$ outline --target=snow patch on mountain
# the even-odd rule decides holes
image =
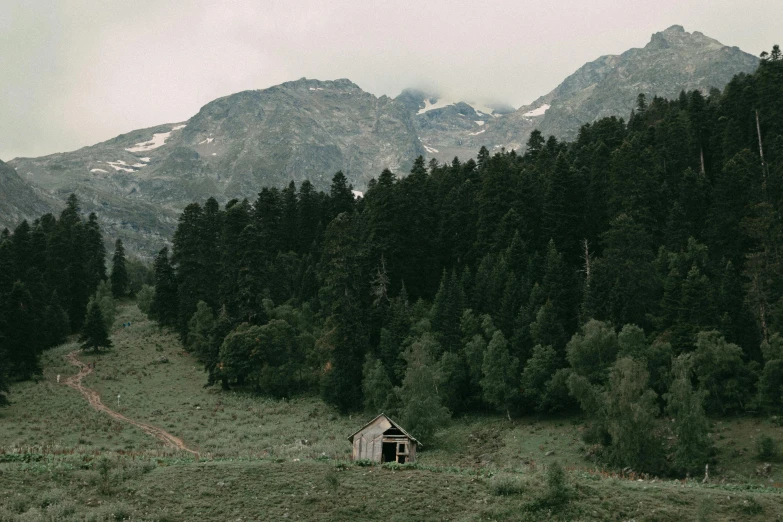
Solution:
[[[470,105],[479,116],[489,115],[493,114],[494,110],[493,108],[483,104],[479,103],[475,103],[469,102],[468,105]]]
[[[430,111],[442,108],[449,106],[454,105],[454,103],[446,100],[438,100],[434,103],[431,103],[430,99],[424,99],[425,107],[421,109],[417,112],[417,115],[420,115]]]
[[[122,171],[131,173],[136,172],[133,168],[129,168],[130,166],[125,162],[121,160],[115,161],[105,161],[110,166],[116,171]]]
[[[429,153],[437,153],[440,152],[436,149],[428,146],[422,143],[423,146],[425,150]]]
[[[469,133],[469,135],[473,136],[481,134],[487,131],[485,130],[487,129],[483,129],[479,131],[474,133]]]
[[[539,107],[523,114],[524,117],[532,117],[543,116],[550,107],[550,104],[544,104]]]
[[[95,169],[91,169],[90,172],[97,173],[108,173],[108,171],[101,169],[97,168],[93,168]]]
[[[161,133],[155,133],[150,141],[137,143],[134,147],[124,149],[129,152],[144,152],[158,148],[165,144],[166,141],[170,136],[173,131],[181,130],[186,127],[185,123],[174,127],[169,132]]]
[[[475,120],[475,123],[480,126],[483,126],[485,123],[485,121],[483,120]]]

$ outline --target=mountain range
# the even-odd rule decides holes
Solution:
[[[395,98],[370,94],[347,79],[322,81],[304,78],[262,90],[245,91],[211,101],[190,119],[126,133],[109,140],[71,152],[0,162],[0,228],[14,226],[22,219],[35,217],[48,210],[57,211],[69,193],[77,193],[85,211],[96,211],[109,238],[122,237],[129,249],[145,259],[171,237],[179,213],[188,203],[214,196],[221,202],[244,197],[253,199],[260,188],[310,180],[318,189],[327,189],[334,173],[341,169],[359,192],[386,167],[404,176],[418,155],[442,161],[474,156],[482,145],[493,151],[514,149],[522,150],[533,128],[562,139],[573,138],[581,125],[606,116],[628,117],[639,93],[670,98],[684,90],[722,88],[736,74],[756,70],[758,58],[696,32],[688,33],[679,25],[654,34],[645,47],[598,58],[577,70],[552,91],[523,107],[489,107],[443,99],[435,94],[407,89]]]

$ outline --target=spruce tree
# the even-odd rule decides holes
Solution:
[[[548,385],[552,377],[561,365],[560,359],[554,349],[550,346],[537,345],[533,348],[531,356],[526,363],[520,379],[522,393],[526,401],[535,411],[542,412],[554,407],[548,393]]]
[[[129,282],[124,247],[121,239],[117,239],[115,243],[115,251],[112,260],[113,264],[111,276],[111,289],[112,295],[116,298],[124,297],[128,291]]]
[[[482,368],[483,377],[480,382],[483,392],[484,400],[501,412],[505,412],[510,421],[510,412],[513,407],[518,395],[518,373],[519,361],[509,354],[508,343],[499,329],[494,334],[487,347],[484,357]]]
[[[177,319],[178,302],[177,299],[177,284],[174,271],[169,261],[168,248],[164,247],[158,254],[155,259],[154,265],[155,277],[155,290],[150,309],[151,314],[161,325],[170,326],[175,326]]]
[[[84,349],[91,349],[97,352],[101,348],[111,348],[112,344],[101,310],[100,306],[97,302],[92,301],[87,311],[85,322],[79,341]]]
[[[106,280],[106,251],[96,213],[90,213],[87,223],[85,225],[85,248],[87,252],[87,276],[88,284],[93,292],[100,282]]]
[[[11,375],[21,379],[27,379],[41,372],[39,357],[42,346],[35,341],[39,339],[38,330],[40,326],[40,317],[38,308],[25,284],[18,280],[13,286],[7,301],[6,339],[5,348],[7,352]]]
[[[703,389],[695,390],[691,382],[692,364],[689,355],[685,355],[675,358],[672,371],[674,379],[665,398],[667,403],[666,412],[674,418],[674,431],[676,438],[674,456],[672,461],[675,468],[682,473],[698,473],[709,461],[712,442],[709,436],[709,423],[704,410],[704,403],[707,392]]]
[[[368,354],[363,369],[362,389],[364,397],[364,406],[367,411],[374,414],[381,413],[393,414],[393,387],[388,375],[388,373],[382,362]]]

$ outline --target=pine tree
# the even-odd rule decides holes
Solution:
[[[519,361],[509,353],[508,344],[501,331],[496,331],[487,346],[482,367],[483,378],[480,382],[483,392],[484,401],[494,406],[498,411],[505,412],[510,421],[510,412],[513,407],[518,395],[518,384],[517,380]]]
[[[87,252],[87,277],[89,288],[93,291],[98,288],[98,284],[106,279],[106,268],[105,264],[106,252],[96,213],[90,213],[87,223],[85,225],[85,249]]]
[[[468,370],[464,355],[461,351],[456,353],[446,351],[442,355],[438,365],[439,373],[437,377],[439,395],[441,396],[443,404],[453,413],[455,414],[465,411],[470,407],[472,398],[471,395],[472,389]]]
[[[368,354],[363,369],[362,389],[364,397],[364,406],[367,411],[371,413],[383,413],[392,414],[393,400],[393,387],[388,375],[388,373],[382,362]]]
[[[544,305],[540,307],[536,314],[534,322],[530,324],[530,330],[532,341],[536,344],[547,346],[552,346],[560,354],[564,354],[567,338],[565,330],[556,313],[551,301],[548,300]]]
[[[45,316],[47,318],[46,333],[46,346],[56,346],[65,342],[67,337],[70,332],[70,326],[67,314],[61,305],[56,289],[52,294],[49,304],[46,309]]]
[[[111,276],[111,289],[112,295],[116,298],[124,297],[127,293],[129,284],[126,263],[124,246],[121,239],[117,239],[115,243],[115,251],[112,260],[113,264]]]
[[[445,351],[457,352],[460,347],[460,323],[464,308],[464,293],[461,286],[461,282],[457,277],[456,272],[452,271],[450,279],[444,269],[438,292],[435,297],[431,312],[433,329],[439,342]]]
[[[691,383],[692,364],[688,355],[675,358],[673,368],[674,379],[665,397],[667,404],[666,410],[669,415],[673,416],[675,421],[674,428],[676,439],[673,463],[674,467],[682,473],[695,473],[701,470],[703,466],[709,462],[712,441],[709,437],[709,423],[704,410],[704,403],[707,392],[703,390],[695,390]]]
[[[39,316],[33,299],[25,284],[18,280],[14,285],[8,297],[7,305],[6,330],[5,336],[6,340],[5,347],[7,351],[10,374],[21,379],[28,379],[33,375],[41,372],[39,357],[42,347],[35,342],[38,337],[36,333],[39,327]]]
[[[584,223],[582,206],[584,190],[581,176],[572,171],[571,167],[564,155],[560,153],[557,157],[552,173],[549,177],[543,203],[543,229],[547,239],[554,241],[563,248],[568,263],[572,265],[578,261],[581,253],[580,240],[585,237]]]
[[[187,345],[196,355],[201,361],[206,363],[215,358],[215,354],[210,353],[211,340],[210,337],[214,328],[216,323],[213,312],[205,302],[199,301],[196,311],[189,322],[188,331]]]
[[[554,406],[548,392],[551,379],[562,365],[559,356],[551,346],[536,345],[533,349],[531,356],[526,363],[520,379],[521,389],[526,401],[538,412],[546,411]]]
[[[348,184],[347,179],[342,171],[338,171],[333,177],[329,197],[329,220],[344,212],[351,213],[354,207],[355,199],[352,193],[352,186]]]
[[[173,268],[171,266],[168,255],[168,248],[164,247],[158,254],[155,259],[154,265],[155,277],[155,291],[150,309],[152,315],[161,325],[172,326],[176,325],[177,315],[177,284]]]
[[[112,344],[101,310],[100,306],[97,302],[92,301],[88,309],[82,333],[79,339],[83,349],[91,349],[97,352],[101,348],[111,348]]]

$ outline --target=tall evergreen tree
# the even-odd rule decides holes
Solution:
[[[151,307],[151,314],[160,324],[168,326],[175,326],[178,317],[177,284],[175,274],[169,260],[168,252],[168,248],[164,247],[158,254],[155,259],[154,265],[155,277],[155,291]]]
[[[87,312],[86,318],[82,334],[79,339],[84,349],[91,349],[97,352],[101,348],[110,348],[112,345],[99,303],[92,301]]]
[[[113,266],[111,276],[111,287],[112,295],[116,298],[124,297],[127,293],[129,284],[127,268],[126,267],[125,250],[121,239],[117,239],[115,243],[115,251],[112,260]]]

